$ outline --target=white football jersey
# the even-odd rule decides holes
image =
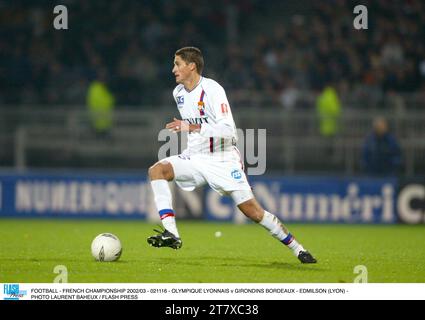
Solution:
[[[197,86],[189,92],[185,88],[183,84],[179,84],[172,92],[182,119],[189,124],[201,124],[201,131],[188,133],[188,144],[184,154],[211,154],[233,150],[237,140],[237,133],[230,107],[225,91],[222,86],[212,79],[201,77]]]

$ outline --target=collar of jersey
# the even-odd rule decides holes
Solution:
[[[199,82],[197,84],[192,90],[188,91],[184,86],[183,84],[183,86],[184,90],[188,93],[189,93],[195,90],[199,85],[202,81],[203,79],[203,78],[201,75]]]

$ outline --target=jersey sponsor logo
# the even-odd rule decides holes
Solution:
[[[231,176],[236,180],[240,180],[242,178],[242,174],[241,173],[238,169],[234,169],[231,173]]]
[[[187,123],[191,124],[197,124],[208,123],[208,118],[206,117],[202,118],[186,118],[182,120],[189,122]]]
[[[182,107],[182,106],[184,103],[184,96],[177,96],[177,103],[178,107]]]

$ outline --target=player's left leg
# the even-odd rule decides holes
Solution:
[[[233,191],[231,194],[239,209],[249,218],[257,223],[261,224],[263,227],[269,231],[271,235],[277,239],[293,251],[293,252],[302,263],[317,263],[316,259],[306,250],[303,247],[294,237],[275,215],[263,209],[256,199],[252,197],[248,200],[245,199],[249,197],[249,191]]]

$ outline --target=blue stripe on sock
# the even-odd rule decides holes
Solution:
[[[287,245],[292,241],[293,237],[290,233],[289,233],[285,239],[281,240],[281,242],[285,244],[286,245]]]
[[[174,211],[171,209],[162,209],[164,210],[160,210],[159,213],[160,217],[161,217],[166,214],[169,214],[170,213],[174,215]]]

